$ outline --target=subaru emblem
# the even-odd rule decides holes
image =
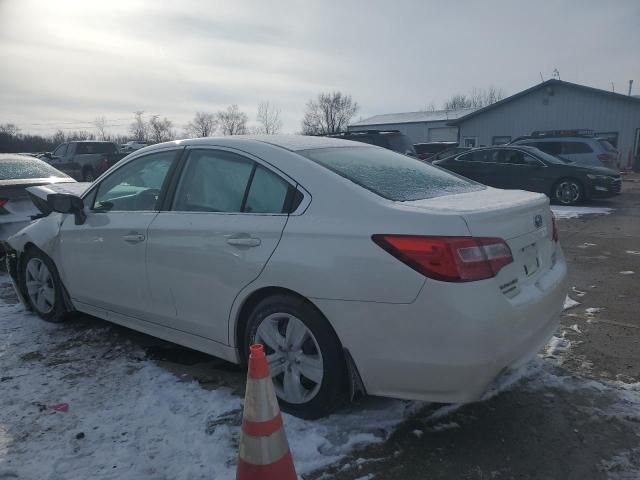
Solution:
[[[543,220],[541,215],[535,215],[534,220],[534,224],[536,228],[541,228],[543,224]]]

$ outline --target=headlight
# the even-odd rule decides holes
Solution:
[[[606,180],[611,178],[611,177],[604,175],[599,175],[587,174],[587,177],[592,180],[601,180],[606,181]]]

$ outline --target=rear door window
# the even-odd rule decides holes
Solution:
[[[570,142],[562,142],[562,154],[578,154],[593,153],[592,148],[585,142],[574,142],[568,141]]]
[[[549,154],[554,155],[558,155],[562,153],[562,145],[560,142],[550,141],[542,141],[538,142],[531,142],[523,143],[523,145],[531,146],[537,148],[542,151]]]
[[[267,213],[278,214],[287,212],[287,201],[292,186],[272,171],[243,156],[227,151],[209,149],[205,150],[193,150],[190,154],[176,192],[173,207],[174,211],[196,212],[253,213]]]
[[[395,201],[411,201],[459,193],[481,190],[485,187],[418,160],[389,150],[364,147],[336,147],[302,151],[298,153],[358,185],[384,198]]]

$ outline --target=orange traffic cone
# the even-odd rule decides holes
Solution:
[[[288,444],[273,384],[271,379],[264,349],[261,344],[250,345],[250,353],[248,365],[248,375],[237,469],[236,480],[297,480],[296,474]]]

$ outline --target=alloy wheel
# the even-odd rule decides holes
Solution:
[[[310,329],[299,318],[287,313],[274,313],[264,318],[257,329],[255,336],[255,342],[264,344],[271,375],[277,394],[282,400],[294,404],[306,403],[315,397],[320,389],[324,375],[323,366],[323,358],[317,341]]]
[[[48,314],[54,309],[55,301],[55,289],[53,277],[47,265],[40,258],[31,258],[28,262],[26,268],[26,284],[28,295],[32,305],[40,312],[44,314]]]
[[[578,201],[580,197],[580,187],[575,181],[566,180],[561,182],[556,186],[555,195],[556,199],[560,202],[564,204],[572,204]]]

